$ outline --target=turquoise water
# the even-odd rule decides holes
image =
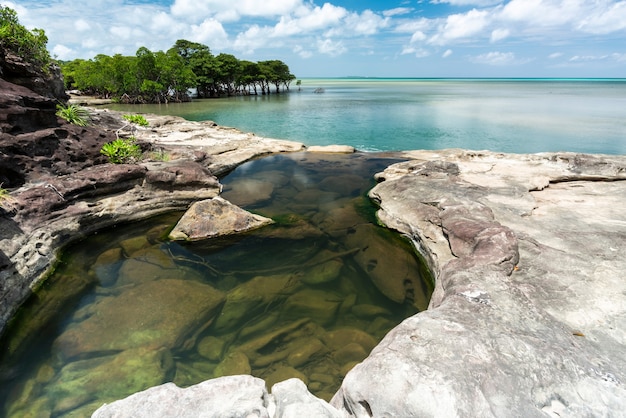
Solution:
[[[626,79],[610,80],[498,79],[303,79],[301,89],[292,84],[290,94],[199,100],[182,104],[126,106],[111,106],[126,111],[179,115],[191,120],[212,120],[221,125],[234,127],[262,136],[299,141],[309,145],[347,144],[364,151],[391,151],[398,150],[459,148],[524,153],[555,151],[569,151],[591,153],[626,154]],[[323,93],[313,93],[316,88],[324,89]]]

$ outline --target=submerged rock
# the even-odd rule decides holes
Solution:
[[[210,325],[224,302],[224,294],[208,285],[190,281],[164,279],[144,283],[122,292],[119,296],[105,298],[94,307],[92,316],[69,328],[56,339],[54,348],[62,358],[69,359],[101,352],[122,351],[137,347],[167,347],[171,349],[189,348],[194,345],[197,334]]]
[[[274,223],[271,219],[248,212],[232,204],[223,198],[217,197],[194,203],[179,221],[169,235],[169,238],[173,240],[183,240],[192,241],[229,235],[248,231],[262,227]]]

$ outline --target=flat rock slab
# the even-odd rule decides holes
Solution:
[[[225,299],[225,295],[211,286],[188,280],[163,279],[140,284],[123,292],[118,296],[105,298],[95,306],[93,314],[83,321],[69,328],[56,339],[54,346],[62,358],[69,359],[96,353],[121,351],[139,347],[151,347],[188,348],[194,344],[199,330],[205,329],[219,312]]]
[[[410,236],[436,276],[437,285],[428,310],[413,316],[392,330],[362,363],[349,372],[331,404],[351,416],[471,416],[492,417],[513,416],[536,417],[622,416],[626,406],[626,283],[624,279],[626,235],[626,157],[565,154],[516,155],[452,150],[435,152],[410,152],[411,161],[394,165],[377,176],[381,181],[369,195],[380,204],[379,217],[385,224]]]
[[[219,197],[214,198],[193,203],[174,228],[169,234],[169,238],[173,240],[179,240],[194,241],[245,232],[265,226],[273,223],[273,220],[259,215],[253,214]]]

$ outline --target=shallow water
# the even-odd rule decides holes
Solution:
[[[275,220],[276,224],[239,237],[182,244],[162,239],[181,214],[170,215],[133,225],[120,226],[98,234],[68,249],[56,272],[19,314],[16,325],[2,344],[4,357],[0,367],[2,416],[87,416],[101,404],[168,381],[184,387],[221,375],[248,373],[264,378],[269,384],[292,377],[300,377],[314,394],[329,400],[349,368],[363,359],[388,330],[408,316],[427,307],[433,283],[409,244],[396,234],[374,224],[374,208],[364,194],[373,186],[373,175],[394,161],[371,154],[324,156],[304,153],[271,157],[247,163],[222,180],[225,199]]]
[[[345,144],[364,151],[375,151],[458,148],[519,153],[558,151],[616,154],[626,154],[626,80],[519,80],[354,79],[303,79],[301,91],[293,85],[289,94],[200,100],[181,104],[129,106],[111,106],[125,111],[178,115],[191,120],[212,120],[223,126],[230,126],[262,136],[299,141],[309,145]],[[324,88],[324,94],[312,93],[317,88]]]

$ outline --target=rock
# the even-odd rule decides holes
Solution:
[[[309,318],[321,325],[327,325],[335,320],[341,300],[336,294],[325,291],[314,289],[304,289],[292,295],[285,301],[284,312],[288,312],[291,318]]]
[[[317,338],[313,337],[309,337],[294,341],[294,342],[290,348],[290,353],[286,360],[288,364],[293,367],[299,367],[309,362],[314,358],[324,354],[328,351],[324,344]]]
[[[391,315],[390,311],[382,307],[376,305],[364,304],[360,304],[352,306],[351,311],[356,317],[367,319],[372,319],[376,317],[383,316],[390,317]]]
[[[108,418],[119,417],[148,418],[172,416],[202,418],[219,418],[233,416],[255,418],[271,418],[268,410],[272,405],[263,380],[249,376],[228,376],[203,382],[199,384],[182,389],[171,383],[151,388],[110,404],[104,405],[93,414],[91,418]]]
[[[262,276],[258,276],[238,286],[229,292],[226,297],[226,302],[213,328],[218,332],[224,332],[228,330],[232,330],[240,324],[242,320],[246,320],[264,310],[269,304],[276,303],[283,301],[287,296],[295,291],[301,286],[296,275],[286,274],[288,275]]]
[[[363,224],[355,227],[353,233],[348,235],[347,243],[352,247],[361,249],[353,256],[356,262],[369,276],[380,292],[396,303],[412,305],[416,308],[423,310],[427,305],[426,291],[423,287],[424,280],[416,259],[398,245],[397,237],[389,235],[390,232],[370,224]]]
[[[118,286],[133,285],[164,279],[175,279],[182,280],[203,281],[202,275],[194,269],[180,265],[175,262],[170,254],[155,246],[142,249],[134,252],[132,257],[126,259],[119,268],[117,282]]]
[[[626,405],[624,344],[626,309],[623,275],[626,262],[617,249],[626,247],[626,217],[619,202],[626,193],[626,162],[622,157],[588,156],[569,154],[507,155],[484,152],[476,153],[450,150],[442,152],[411,152],[415,160],[396,165],[378,177],[383,180],[370,193],[381,206],[378,217],[388,225],[410,236],[436,276],[437,284],[428,310],[409,318],[389,332],[368,358],[349,372],[331,404],[352,416],[576,416],[618,416]]]
[[[219,361],[222,357],[226,345],[226,341],[224,339],[213,336],[206,336],[198,342],[197,350],[200,355],[205,358],[212,361]]]
[[[249,360],[247,356],[241,352],[235,351],[228,354],[217,366],[214,373],[216,377],[231,375],[243,375],[251,373],[251,368]]]
[[[326,146],[311,146],[307,147],[307,152],[326,153],[343,153],[348,154],[353,153],[356,151],[354,147],[350,146],[340,145],[330,145]]]
[[[275,384],[291,378],[296,378],[303,381],[305,385],[308,381],[307,377],[302,373],[292,367],[284,366],[279,366],[276,370],[269,374],[265,379],[268,386],[271,387]]]
[[[92,267],[93,271],[97,278],[100,285],[104,287],[109,287],[115,284],[118,278],[119,269],[123,262],[122,248],[113,248],[100,254]]]
[[[372,336],[361,330],[356,328],[351,328],[345,327],[326,333],[323,338],[324,343],[332,350],[338,350],[346,346],[351,343],[356,343],[364,348],[368,352],[376,346],[377,342]]]
[[[169,235],[169,238],[173,240],[183,240],[192,241],[228,235],[245,232],[265,226],[274,223],[271,219],[250,213],[232,204],[226,200],[216,196],[215,198],[194,203],[179,221]]]
[[[121,352],[116,355],[76,361],[67,365],[59,372],[55,383],[49,386],[48,396],[55,401],[53,410],[55,414],[67,412],[93,400],[97,393],[100,399],[115,400],[152,386],[160,384],[172,373],[174,364],[170,352],[165,349],[139,348]]]
[[[367,357],[368,353],[362,346],[356,343],[352,342],[343,347],[340,348],[333,352],[333,359],[337,364],[342,365],[349,363],[359,362],[360,361]]]
[[[143,346],[177,348],[189,348],[194,345],[196,336],[211,323],[224,302],[224,295],[210,286],[190,281],[164,279],[144,283],[122,292],[119,296],[105,298],[95,306],[93,315],[75,326],[69,328],[56,339],[54,346],[61,358],[70,359],[98,352],[119,351]]]
[[[341,418],[342,416],[338,411],[326,402],[313,396],[308,390],[304,382],[297,378],[292,378],[276,384],[272,386],[271,391],[276,403],[276,416],[283,418],[298,418],[306,414],[307,417],[314,418]]]
[[[150,245],[146,236],[140,236],[132,238],[120,242],[120,246],[123,250],[126,256],[130,257],[136,252],[145,248],[149,247]]]

